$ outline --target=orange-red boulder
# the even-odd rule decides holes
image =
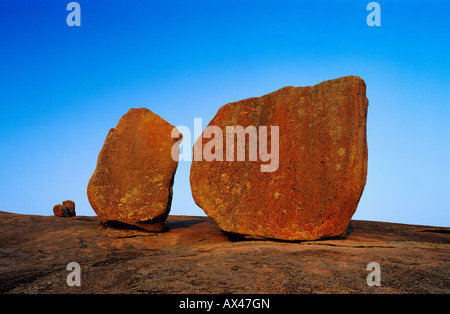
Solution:
[[[287,87],[258,98],[251,98],[222,106],[208,126],[219,126],[223,135],[223,158],[205,160],[205,152],[220,153],[221,145],[211,145],[212,138],[211,134],[197,140],[195,146],[202,148],[203,160],[192,162],[190,178],[192,193],[195,201],[218,225],[224,231],[257,238],[271,238],[287,240],[310,240],[344,235],[351,218],[356,210],[366,182],[367,164],[366,120],[368,103],[365,82],[357,76],[349,76],[306,87]],[[272,126],[278,126],[278,134],[268,131],[267,140],[263,137],[263,141],[258,143],[258,152],[278,148],[278,161],[272,160],[277,167],[264,172],[261,166],[270,163],[259,154],[256,161],[249,160],[249,155],[254,147],[249,147],[249,135],[244,146],[234,145],[235,156],[241,151],[246,153],[246,161],[230,161],[225,151],[227,126],[255,127],[266,126],[269,131]]]
[[[76,216],[75,206],[75,202],[74,202],[71,200],[67,200],[63,202],[62,205],[67,208],[68,216],[71,217]]]
[[[60,204],[58,204],[53,207],[53,212],[55,216],[62,217],[70,217],[68,211],[68,209],[64,206]]]
[[[129,224],[150,231],[162,231],[165,221],[170,210],[172,198],[172,188],[178,163],[172,159],[171,151],[173,146],[179,139],[172,139],[171,134],[174,127],[156,114],[145,108],[130,109],[119,121],[116,127],[110,130],[98,158],[96,169],[89,182],[87,191],[90,204],[102,222],[108,225]],[[174,148],[178,151],[178,144]]]

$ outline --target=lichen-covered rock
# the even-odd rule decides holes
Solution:
[[[161,231],[170,209],[172,198],[172,188],[178,161],[173,160],[171,153],[173,145],[179,140],[171,137],[172,131],[174,127],[157,115],[145,108],[131,109],[121,118],[116,127],[110,130],[99,156],[96,169],[89,182],[87,192],[91,206],[104,224],[115,225],[122,223],[136,226],[149,231]]]
[[[192,194],[196,203],[213,219],[223,231],[254,237],[273,238],[287,240],[312,240],[327,237],[343,236],[350,220],[356,209],[366,183],[367,164],[366,120],[368,103],[365,82],[357,76],[349,76],[306,87],[286,87],[262,97],[248,99],[228,104],[220,109],[208,126],[218,126],[222,131],[224,144],[226,140],[227,126],[254,126],[257,130],[261,126],[278,126],[277,142],[272,141],[273,134],[268,130],[267,141],[259,142],[258,150],[270,148],[278,147],[279,153],[274,170],[263,172],[261,166],[269,163],[259,155],[256,161],[249,160],[250,151],[249,138],[245,145],[246,161],[229,161],[224,154],[223,160],[192,161],[190,178]],[[198,146],[207,151],[212,149],[208,138],[199,138],[194,146]],[[234,145],[235,155],[242,146]]]

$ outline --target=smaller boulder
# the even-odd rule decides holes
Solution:
[[[172,157],[174,153],[178,154],[178,145],[179,139],[172,138],[175,128],[158,115],[145,108],[131,108],[119,121],[117,126],[109,131],[98,157],[96,168],[88,184],[87,193],[90,204],[102,223],[109,226],[129,225],[153,232],[161,232],[164,228],[164,223],[170,211],[173,192],[174,176],[179,163]]]
[[[54,206],[53,211],[54,215],[60,217],[69,217],[68,209],[64,206],[60,204]]]
[[[62,205],[67,208],[69,218],[70,217],[76,216],[75,207],[75,202],[74,202],[70,200],[67,200],[63,202]]]

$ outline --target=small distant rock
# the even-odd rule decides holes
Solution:
[[[69,217],[68,210],[66,207],[60,204],[54,206],[53,211],[54,215],[60,217]]]
[[[67,208],[69,217],[71,217],[76,216],[75,207],[75,202],[74,202],[71,200],[67,200],[63,202],[62,205]]]
[[[62,217],[71,217],[76,216],[75,209],[75,202],[74,202],[70,200],[65,200],[62,205],[60,204],[54,206],[53,208],[53,212],[55,216]]]

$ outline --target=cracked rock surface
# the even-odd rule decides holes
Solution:
[[[314,86],[300,87],[288,86],[266,95],[250,98],[222,106],[197,141],[193,153],[195,157],[200,147],[204,155],[214,151],[214,159],[205,157],[191,164],[190,180],[193,198],[198,206],[217,223],[221,230],[253,238],[264,238],[284,240],[312,240],[343,235],[357,207],[366,183],[368,154],[366,134],[366,125],[368,105],[365,82],[357,76],[348,76],[326,81]],[[262,157],[270,150],[271,158],[267,163]],[[214,131],[214,140],[208,141],[212,127]],[[217,136],[219,145],[215,146]]]
[[[96,217],[79,216],[68,219],[54,216],[23,215],[0,212],[0,293],[273,293],[277,294],[302,293],[450,293],[450,229],[433,227],[353,220],[344,238],[297,242],[249,240],[228,238],[209,217],[169,216],[165,225],[165,232],[153,233],[137,229],[121,229],[102,226]],[[81,286],[68,287],[65,280],[70,273],[66,268],[69,262],[78,262],[81,268]],[[370,262],[378,262],[381,268],[381,286],[368,287],[366,279],[370,272],[366,268]]]
[[[104,224],[127,224],[151,231],[160,232],[170,210],[172,198],[174,178],[178,164],[172,157],[172,148],[178,149],[178,145],[173,146],[178,140],[171,137],[174,127],[158,115],[145,108],[132,108],[121,118],[115,128],[110,129],[103,146],[99,154],[96,168],[88,184],[87,192],[90,204]]]

